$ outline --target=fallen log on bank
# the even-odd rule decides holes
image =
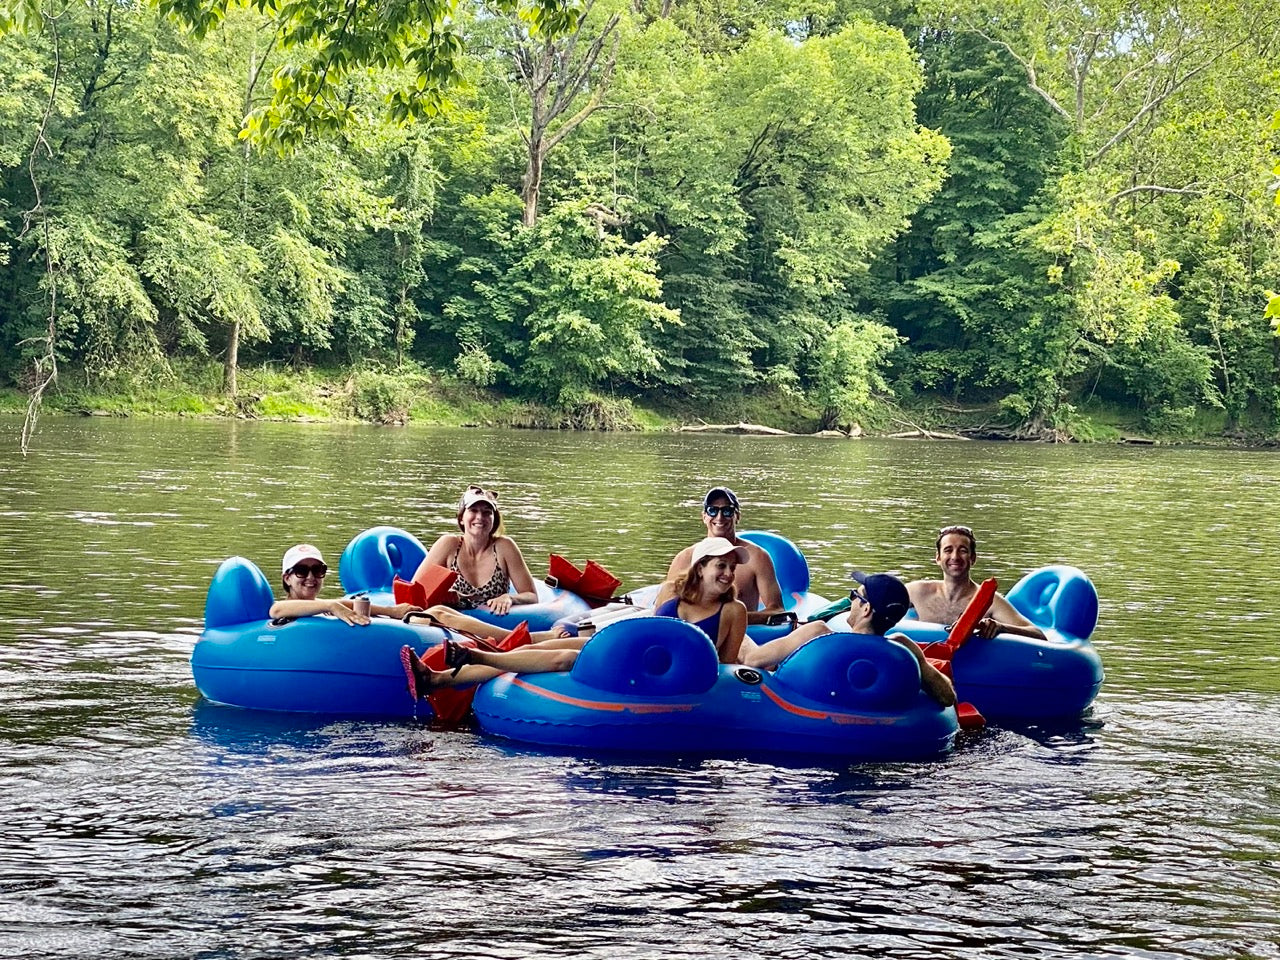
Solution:
[[[761,425],[740,422],[736,424],[710,424],[684,425],[679,428],[679,432],[711,432],[737,434],[792,436],[788,431]]]
[[[967,441],[972,438],[955,433],[927,430],[922,428],[914,430],[889,434],[889,438],[901,439],[948,440]]]

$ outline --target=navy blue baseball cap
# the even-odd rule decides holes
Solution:
[[[881,634],[897,624],[907,613],[911,604],[909,594],[905,585],[900,579],[889,574],[867,574],[856,570],[851,575],[854,580],[863,585],[867,599],[872,609],[872,629]]]
[[[712,504],[712,501],[719,497],[723,497],[728,500],[730,505],[736,510],[740,509],[739,500],[732,490],[723,486],[717,486],[708,491],[704,499],[704,509]]]

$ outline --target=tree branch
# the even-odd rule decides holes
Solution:
[[[57,286],[47,212],[43,209],[43,200],[36,171],[36,164],[41,148],[51,160],[53,156],[45,136],[56,99],[61,75],[61,56],[58,17],[42,12],[53,42],[54,67],[50,92],[28,160],[28,172],[34,194],[34,206],[23,213],[23,227],[19,235],[19,239],[29,231],[33,220],[38,217],[42,233],[48,293],[49,311],[45,336],[26,339],[18,343],[19,348],[30,343],[43,343],[45,353],[33,361],[33,380],[20,437],[20,451],[25,458],[38,419],[43,393],[57,378],[56,340],[57,336]]]

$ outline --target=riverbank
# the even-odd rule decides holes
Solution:
[[[768,388],[696,404],[684,399],[641,400],[587,392],[567,407],[555,407],[479,388],[436,371],[411,366],[401,370],[293,368],[270,364],[240,370],[238,396],[231,400],[221,394],[221,368],[215,364],[176,363],[153,377],[128,376],[90,381],[77,371],[65,372],[43,399],[42,413],[86,416],[228,418],[294,422],[366,422],[397,426],[406,424],[613,431],[671,431],[708,424],[752,425],[799,434],[817,433],[820,426],[820,412],[794,393]],[[1090,403],[1074,409],[1056,426],[1030,426],[1016,421],[996,403],[960,406],[933,395],[880,400],[859,423],[828,435],[912,437],[922,439],[972,439],[1153,444],[1194,443],[1221,445],[1275,446],[1278,438],[1260,429],[1230,429],[1224,417],[1205,416],[1174,429],[1152,429],[1139,410]],[[23,415],[28,397],[17,388],[0,388],[0,413]]]

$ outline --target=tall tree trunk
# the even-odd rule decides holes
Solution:
[[[542,133],[538,133],[535,140],[531,135],[526,170],[522,182],[523,217],[522,222],[525,227],[533,227],[537,219],[543,165],[545,157],[545,145]]]
[[[585,7],[570,35],[551,41],[533,41],[517,27],[513,27],[513,57],[518,75],[530,97],[529,129],[522,133],[527,149],[526,170],[522,181],[523,223],[526,228],[536,225],[545,158],[550,151],[600,107],[616,63],[618,44],[617,27],[621,15],[612,15],[582,52],[578,52],[578,43],[593,5],[593,0]],[[566,115],[576,99],[588,86],[592,89],[587,103],[571,115]]]
[[[234,400],[237,394],[237,376],[238,350],[240,334],[240,320],[234,320],[231,325],[228,338],[223,378],[223,390],[225,395]]]
[[[239,342],[241,334],[241,321],[237,318],[230,323],[223,377],[223,389],[226,396],[234,401],[238,393],[237,375]],[[242,117],[247,117],[252,108],[254,90],[269,56],[275,45],[277,34],[274,34],[261,58],[257,55],[257,35],[255,31],[253,45],[251,49],[245,93],[242,106]],[[241,239],[247,241],[249,230],[249,202],[251,149],[250,142],[246,138],[241,149],[241,161],[242,173],[238,200],[240,217]]]

